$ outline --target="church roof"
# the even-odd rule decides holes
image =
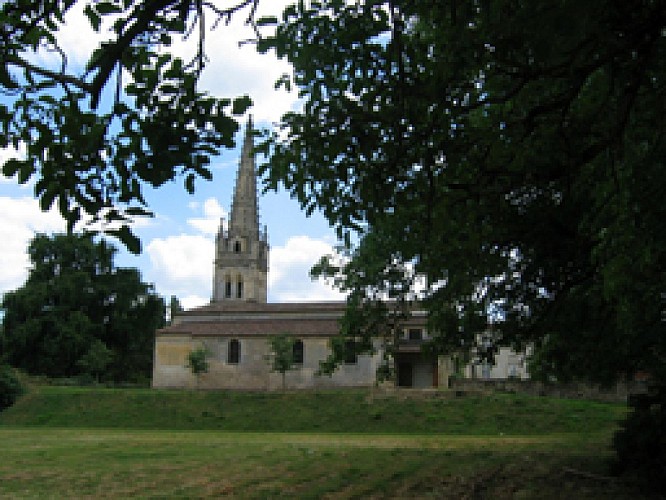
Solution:
[[[299,336],[331,336],[339,334],[340,327],[339,320],[343,314],[346,306],[346,302],[294,303],[273,303],[221,301],[181,313],[177,317],[177,323],[158,331],[158,335],[181,334],[189,334],[195,336],[221,335],[226,336],[257,336],[272,335],[284,333]]]
[[[231,313],[238,312],[251,314],[262,313],[282,313],[305,312],[311,313],[320,312],[334,312],[342,314],[346,308],[347,304],[343,301],[315,302],[285,303],[267,303],[248,301],[215,301],[206,305],[183,312],[181,316],[188,316],[207,315],[213,313]]]
[[[337,319],[324,318],[320,319],[295,319],[284,318],[280,319],[238,319],[226,321],[207,321],[182,323],[159,330],[159,335],[173,335],[186,334],[194,336],[231,336],[235,337],[262,336],[282,334],[292,335],[301,337],[306,336],[334,336],[339,334],[340,327]]]
[[[340,321],[347,306],[345,302],[285,303],[271,303],[219,301],[191,310],[180,313],[177,317],[175,324],[157,331],[157,335],[230,336],[238,337],[286,334],[302,337],[311,336],[334,336],[340,334]],[[425,324],[425,316],[415,315],[407,323]]]

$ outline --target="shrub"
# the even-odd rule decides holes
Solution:
[[[621,425],[621,429],[615,434],[613,443],[617,456],[613,472],[630,477],[640,482],[642,487],[648,490],[656,492],[666,492],[666,386],[655,387],[647,394],[634,395],[629,402],[632,411]]]
[[[0,364],[0,412],[13,404],[23,392],[23,388],[14,371],[9,365],[4,364]]]

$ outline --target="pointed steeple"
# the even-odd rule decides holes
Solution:
[[[247,124],[238,173],[232,202],[229,225],[230,232],[236,232],[241,233],[247,236],[251,235],[258,238],[259,230],[256,176],[256,169],[253,148],[254,150],[252,123],[252,118],[250,117]]]
[[[214,266],[213,301],[248,301],[267,302],[268,243],[266,231],[261,232],[259,228],[256,171],[254,153],[252,122],[251,117],[247,124],[230,214],[228,230],[225,229],[222,221],[216,241],[216,254]]]

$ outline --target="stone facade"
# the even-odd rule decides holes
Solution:
[[[385,352],[379,340],[375,340],[374,353],[355,356],[339,366],[332,376],[318,374],[320,363],[330,355],[329,341],[339,333],[339,322],[347,305],[343,302],[277,304],[236,301],[217,301],[203,307],[181,313],[172,325],[157,332],[154,358],[153,387],[197,387],[209,389],[235,389],[270,390],[282,388],[282,375],[271,371],[269,359],[269,339],[271,335],[288,334],[296,341],[302,342],[303,362],[285,374],[286,387],[294,389],[311,388],[373,386],[376,382],[376,373]],[[447,386],[452,367],[448,358],[430,359],[421,353],[420,345],[428,338],[424,335],[410,339],[416,331],[425,333],[425,316],[417,314],[406,323],[396,360],[399,385],[418,388]],[[209,352],[209,371],[197,380],[187,366],[187,357],[190,352],[204,346]]]
[[[381,346],[377,344],[377,355],[359,355],[353,362],[342,364],[332,376],[318,375],[319,363],[329,355],[329,339],[338,334],[338,321],[344,310],[344,303],[273,304],[231,303],[215,303],[180,315],[177,323],[157,333],[153,379],[153,387],[186,387],[269,390],[281,388],[282,384],[281,374],[272,372],[267,357],[269,353],[269,336],[288,333],[303,344],[303,363],[286,373],[286,387],[293,388],[352,386],[368,386],[374,383],[376,370],[381,357]],[[186,366],[188,352],[203,346],[209,351],[209,371],[200,378],[199,383]]]

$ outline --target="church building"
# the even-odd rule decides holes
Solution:
[[[377,338],[374,354],[355,354],[350,348],[350,355],[331,376],[318,374],[320,363],[330,354],[330,340],[339,334],[341,319],[346,307],[346,302],[268,303],[267,298],[269,251],[267,229],[259,227],[256,170],[254,158],[251,120],[247,125],[231,208],[228,228],[222,220],[216,239],[212,299],[208,305],[180,313],[172,319],[171,325],[156,332],[152,384],[156,388],[185,388],[274,390],[282,387],[282,375],[271,370],[269,341],[272,336],[284,334],[292,337],[295,366],[285,374],[286,388],[361,387],[375,385],[377,369],[383,358],[383,347]],[[429,358],[421,352],[421,345],[428,340],[425,314],[416,310],[404,326],[396,357],[396,384],[405,387],[446,387],[454,364],[447,357]],[[187,366],[188,353],[202,347],[208,350],[209,371],[197,379]]]

